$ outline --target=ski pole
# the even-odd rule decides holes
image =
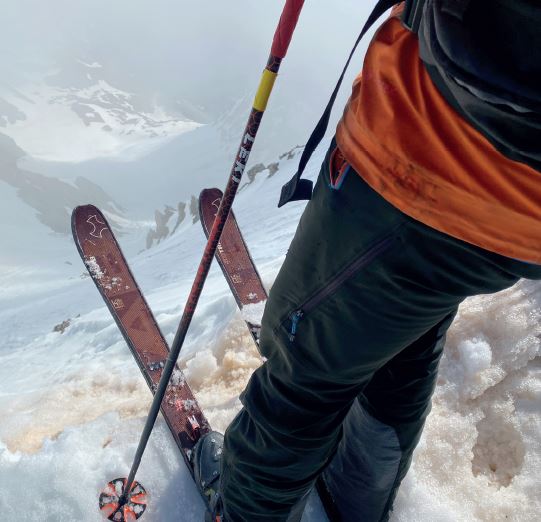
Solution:
[[[207,241],[198,270],[185,306],[181,320],[154,396],[125,487],[119,502],[119,508],[126,503],[149,438],[155,423],[165,393],[197,305],[213,259],[228,215],[231,208],[251,151],[282,61],[286,54],[305,0],[286,0],[274,37],[269,59],[263,72],[253,105],[219,208]]]

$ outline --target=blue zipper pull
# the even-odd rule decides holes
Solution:
[[[289,338],[292,343],[295,339],[295,338],[297,331],[298,324],[303,315],[303,311],[301,310],[297,310],[291,314],[291,329],[289,337]]]

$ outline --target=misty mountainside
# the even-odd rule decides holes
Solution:
[[[187,202],[180,201],[175,208],[169,205],[155,211],[155,226],[150,229],[147,235],[146,242],[146,247],[150,248],[164,239],[175,233],[186,218],[192,224],[198,222],[200,219],[198,208],[198,198],[193,194]],[[243,181],[238,192],[241,193],[257,179],[272,178],[280,169],[280,161],[285,159],[288,160],[295,158],[297,152],[302,151],[302,147],[296,147],[291,150],[279,156],[278,161],[267,164],[259,163],[250,168],[245,172]]]
[[[4,204],[0,217],[0,230],[9,232],[3,258],[25,262],[36,257],[33,250],[39,242],[43,254],[49,250],[67,250],[70,240],[70,213],[76,205],[91,203],[104,210],[117,234],[137,230],[139,244],[132,243],[135,252],[150,247],[176,231],[187,215],[192,223],[198,219],[197,196],[202,189],[211,186],[224,187],[252,104],[252,95],[242,95],[209,123],[210,115],[187,102],[178,100],[176,116],[164,118],[164,109],[156,109],[155,101],[140,94],[124,92],[110,84],[113,80],[108,70],[97,61],[64,60],[63,65],[41,77],[37,74],[17,89],[0,82],[0,183]],[[285,108],[277,108],[265,120],[243,183],[251,184],[256,174],[264,170],[273,174],[284,149],[273,154],[282,133]],[[187,114],[201,119],[202,123],[189,120]]]
[[[99,0],[74,4],[60,0],[23,0],[3,6],[0,47],[10,51],[0,54],[0,131],[2,144],[0,174],[0,231],[4,237],[0,264],[27,263],[49,254],[61,262],[73,262],[69,237],[71,207],[91,202],[104,210],[118,234],[130,231],[134,253],[161,240],[183,223],[183,215],[195,217],[193,200],[205,186],[224,188],[267,57],[282,3],[272,0],[205,3],[157,1],[151,5]],[[257,169],[274,164],[282,153],[305,143],[329,96],[354,38],[370,7],[346,0],[329,12],[328,4],[315,2],[305,9],[269,104],[247,170],[246,183]],[[352,78],[360,69],[362,49],[344,84],[336,106],[344,105]],[[314,40],[314,34],[333,34],[326,42]],[[336,109],[329,132],[342,111]]]
[[[243,96],[223,111],[215,121],[204,124],[180,120],[156,120],[148,117],[146,102],[141,96],[129,95],[111,87],[103,78],[103,68],[97,63],[88,64],[78,61],[71,63],[69,67],[48,76],[47,83],[38,83],[26,88],[28,92],[0,89],[0,93],[8,92],[0,102],[0,131],[2,138],[3,155],[0,180],[17,189],[15,193],[25,205],[37,210],[36,217],[53,232],[67,234],[70,230],[69,213],[76,204],[93,203],[121,219],[143,221],[156,219],[158,238],[165,237],[160,225],[159,209],[173,207],[180,216],[184,203],[194,207],[193,199],[204,187],[225,185],[252,103],[252,96]],[[277,159],[263,137],[255,146],[255,156]],[[272,118],[268,118],[267,132],[280,132]],[[118,232],[123,228],[113,216],[113,224]],[[75,161],[66,161],[77,157],[80,146],[84,150]],[[31,230],[21,230],[22,235],[31,236]],[[256,163],[256,170],[261,168],[262,163]],[[40,150],[51,151],[42,156]],[[251,169],[247,181],[254,173]],[[43,127],[50,126],[50,133]],[[55,148],[54,143],[63,142]]]
[[[12,139],[0,133],[0,180],[14,188],[21,201],[29,207],[28,211],[32,210],[37,220],[51,231],[61,234],[67,234],[71,232],[70,221],[71,209],[87,200],[93,201],[106,211],[119,213],[119,209],[114,203],[111,197],[96,184],[84,178],[77,178],[71,183],[25,170],[17,167],[17,160],[25,154],[15,143]]]
[[[169,138],[153,150],[149,150],[136,159],[125,161],[120,157],[98,158],[76,163],[70,163],[54,161],[41,161],[26,157],[20,163],[30,170],[46,175],[67,179],[83,177],[91,180],[100,186],[135,217],[143,219],[149,217],[155,209],[164,204],[176,205],[179,200],[188,199],[192,194],[197,193],[208,184],[224,184],[233,161],[243,128],[239,128],[236,140],[224,143],[222,130],[219,124],[208,124]]]
[[[103,68],[96,63],[89,64],[78,61],[71,64],[72,68],[47,77],[49,84],[34,84],[26,93],[12,90],[0,103],[0,183],[4,204],[0,217],[0,229],[9,237],[3,258],[27,262],[35,257],[36,237],[40,238],[41,252],[59,251],[59,242],[64,241],[63,250],[70,244],[70,215],[74,206],[90,203],[100,207],[108,216],[115,231],[120,234],[136,229],[141,236],[138,244],[132,243],[135,251],[147,248],[166,237],[182,223],[187,214],[194,223],[198,218],[196,197],[203,188],[210,186],[223,187],[227,179],[251,103],[251,97],[245,96],[224,111],[216,121],[204,125],[193,122],[174,121],[158,122],[147,117],[144,99],[113,89],[99,77]],[[60,149],[48,149],[51,141],[66,141],[62,146],[77,154],[77,148],[81,145],[92,158],[79,157],[79,161],[67,161]],[[100,148],[113,134],[116,140],[114,153],[107,157],[101,156]],[[57,161],[33,154],[35,145],[61,155]],[[135,135],[137,155],[128,154],[121,146]],[[260,163],[249,169],[245,178],[250,184],[255,173],[267,167]],[[36,134],[42,142],[27,140],[28,132]],[[41,119],[38,106],[50,111]],[[166,223],[176,213],[176,225]],[[46,133],[40,125],[51,125],[51,131]],[[62,114],[71,114],[67,120]],[[19,143],[29,147],[30,152]]]
[[[225,4],[159,0],[151,6],[120,0],[112,4],[103,0],[74,4],[53,0],[46,5],[37,0],[26,0],[4,6],[0,46],[10,51],[0,55],[0,132],[11,137],[27,156],[18,160],[21,168],[60,179],[88,178],[141,220],[152,216],[154,209],[165,203],[173,206],[210,184],[222,186],[232,162],[270,47],[275,26],[282,7],[281,2],[234,0]],[[330,13],[326,3],[315,3],[305,10],[273,94],[253,152],[252,162],[268,164],[295,145],[305,143],[332,90],[351,45],[370,6],[360,5],[352,0],[345,0]],[[354,75],[360,70],[361,49],[344,84],[336,106],[343,106]],[[332,34],[332,39],[316,44],[314,34]],[[338,108],[329,131],[341,112]],[[162,194],[173,195],[167,203]]]
[[[50,176],[66,179],[87,178],[101,187],[135,218],[148,219],[156,209],[164,205],[176,206],[179,200],[186,200],[210,185],[223,188],[232,165],[252,103],[252,96],[245,96],[240,98],[223,112],[215,121],[193,127],[181,133],[171,134],[165,139],[149,138],[138,145],[138,157],[128,157],[121,152],[115,156],[94,158],[74,163],[63,161],[44,160],[30,156],[21,159],[20,164],[29,170]],[[258,139],[255,144],[249,166],[261,163],[268,164],[274,162],[281,153],[291,149],[295,142],[288,142],[278,149],[276,145],[284,140],[275,140],[274,135],[281,135],[283,114],[277,109],[265,116]],[[123,132],[124,125],[119,125],[118,133]]]
[[[18,166],[18,161],[26,157],[24,151],[8,136],[0,134],[0,179],[2,190],[5,194],[4,205],[0,214],[0,231],[13,240],[13,248],[5,249],[12,252],[9,257],[16,256],[19,262],[29,263],[34,257],[37,244],[41,244],[41,252],[46,255],[58,252],[60,242],[66,258],[71,260],[71,212],[76,206],[90,203],[99,207],[106,215],[117,235],[122,236],[126,234],[130,236],[130,251],[137,252],[154,246],[173,234],[184,224],[193,224],[199,221],[198,194],[204,188],[212,186],[223,188],[229,170],[213,173],[212,163],[204,168],[209,169],[193,184],[179,188],[178,194],[184,194],[191,188],[195,191],[185,197],[177,197],[177,193],[165,179],[160,186],[155,180],[160,176],[144,175],[142,181],[148,180],[149,186],[140,186],[138,190],[133,190],[137,180],[129,171],[124,172],[130,179],[124,183],[119,182],[123,175],[113,175],[105,190],[89,178],[95,170],[83,170],[89,177],[83,176],[60,178],[31,171]],[[276,161],[267,164],[257,163],[246,170],[239,192],[242,192],[257,179],[272,178],[279,170],[280,161],[293,159],[302,148],[296,147],[276,157]],[[126,185],[132,192],[132,199],[127,201],[123,197]],[[143,158],[137,163],[150,166],[155,162]],[[175,154],[175,148],[171,144],[164,147]],[[133,167],[134,162],[113,164]],[[194,132],[210,130],[205,127]],[[229,151],[223,150],[225,156]]]
[[[122,91],[109,83],[102,65],[96,62],[89,64],[78,59],[74,59],[39,79],[35,79],[17,87],[0,84],[0,129],[15,140],[30,155],[39,159],[78,162],[99,157],[113,157],[123,154],[133,158],[143,154],[148,146],[157,146],[158,142],[199,126],[182,112],[198,113],[186,103],[184,111],[179,108],[173,114],[169,114],[153,100],[139,94]]]

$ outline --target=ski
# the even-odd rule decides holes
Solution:
[[[112,230],[100,210],[91,204],[75,208],[72,215],[72,230],[76,245],[90,275],[116,322],[150,389],[154,394],[169,354],[169,348],[116,240]],[[194,472],[191,462],[192,449],[201,436],[210,431],[210,426],[196,400],[182,372],[177,365],[161,405],[161,411],[176,443],[193,477]]]
[[[260,276],[247,247],[232,210],[226,221],[222,235],[216,251],[216,257],[251,334],[257,346],[259,346],[259,337],[261,326],[260,322],[264,307],[268,297]],[[203,189],[199,197],[199,211],[202,227],[208,239],[208,237],[219,207],[223,193],[217,188]]]
[[[90,275],[119,328],[150,389],[154,393],[169,352],[169,348],[121,250],[110,226],[99,209],[91,205],[76,207],[72,216],[72,231],[80,255]],[[259,346],[260,315],[267,298],[267,294],[232,211],[228,218],[216,256],[256,345]],[[201,436],[212,430],[188,385],[181,370],[177,366],[161,407],[162,414],[192,476],[194,472],[191,460],[192,449]],[[220,189],[206,189],[201,194],[199,202],[201,222],[205,231],[211,227],[221,194]],[[327,514],[332,522],[339,520],[332,513],[332,501],[318,480],[317,491]],[[203,499],[208,501],[201,491]]]

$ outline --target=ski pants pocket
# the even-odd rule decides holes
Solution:
[[[302,318],[313,311],[317,306],[336,292],[360,271],[374,261],[381,255],[391,248],[398,238],[397,233],[399,226],[398,226],[361,253],[330,277],[328,281],[304,302],[289,313],[287,319],[282,322],[282,328],[288,329],[289,342],[294,343]]]
[[[299,332],[313,315],[317,321],[317,309],[328,301],[338,304],[331,314],[335,319],[340,315],[346,319],[350,314],[344,303],[350,300],[359,301],[355,281],[363,278],[363,273],[384,257],[400,255],[403,243],[402,230],[405,223],[405,216],[369,187],[359,175],[348,165],[348,176],[343,168],[345,163],[333,140],[323,163],[312,200],[307,205],[281,271],[274,285],[274,294],[271,298],[264,319],[264,324],[280,335],[284,334],[293,345]],[[342,297],[349,295],[344,302]]]

